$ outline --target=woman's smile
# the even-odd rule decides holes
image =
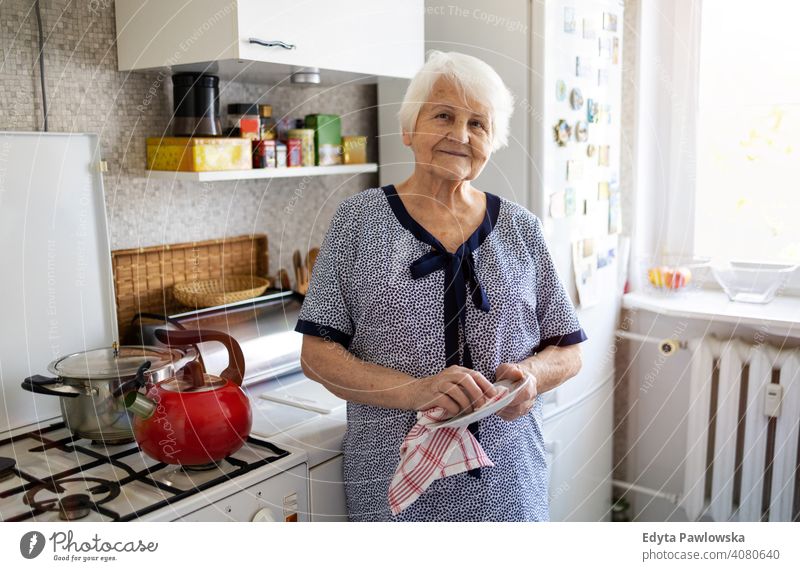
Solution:
[[[456,151],[440,149],[437,151],[448,155],[463,158],[469,158],[468,154],[460,151]]]

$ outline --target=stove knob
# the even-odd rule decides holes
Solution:
[[[252,522],[275,522],[277,521],[273,515],[271,510],[267,508],[260,508],[252,518]]]

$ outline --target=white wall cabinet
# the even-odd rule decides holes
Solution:
[[[422,0],[351,0],[339,3],[316,0],[289,2],[274,0],[236,0],[230,3],[221,3],[215,0],[162,1],[116,0],[116,15],[119,71],[165,68],[180,70],[202,71],[240,80],[282,80],[296,67],[318,67],[332,72],[322,75],[323,82],[350,80],[357,76],[411,77],[423,62],[424,34],[424,6]]]

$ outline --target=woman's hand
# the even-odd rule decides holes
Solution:
[[[421,379],[412,385],[414,410],[425,410],[438,406],[445,410],[448,418],[464,413],[468,413],[480,407],[497,394],[497,388],[484,377],[480,372],[459,366],[450,366],[438,374]]]
[[[516,363],[503,363],[498,366],[494,377],[498,380],[506,379],[514,381],[521,381],[528,377],[529,381],[526,386],[519,390],[512,402],[496,413],[501,418],[506,421],[510,421],[527,414],[534,405],[537,394],[537,380],[535,376]]]

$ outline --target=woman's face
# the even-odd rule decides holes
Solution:
[[[415,155],[416,167],[423,169],[433,176],[447,180],[473,180],[479,175],[491,155],[492,140],[490,108],[479,101],[465,97],[456,84],[446,76],[436,80],[429,98],[420,108],[414,132],[403,132],[403,143],[411,148]]]

